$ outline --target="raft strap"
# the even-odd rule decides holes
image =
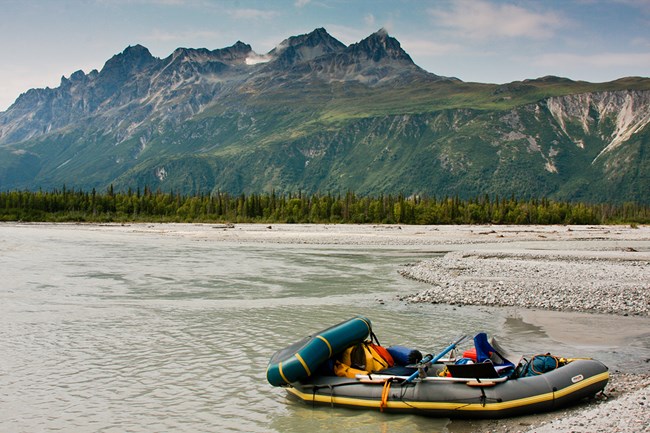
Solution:
[[[384,413],[384,408],[386,408],[390,390],[391,382],[390,380],[386,380],[383,386],[382,393],[382,395],[380,405],[380,411]]]

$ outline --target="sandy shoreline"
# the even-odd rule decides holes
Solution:
[[[291,246],[316,245],[401,249],[431,253],[431,259],[404,267],[398,271],[405,277],[427,282],[432,286],[421,293],[403,295],[405,302],[428,302],[467,305],[516,306],[526,321],[543,327],[548,334],[565,341],[572,338],[566,323],[585,328],[581,335],[589,335],[590,313],[604,313],[612,319],[610,337],[601,333],[601,338],[617,338],[616,328],[621,328],[621,321],[629,321],[625,338],[633,339],[649,335],[650,328],[650,226],[430,226],[262,224],[244,224],[232,226],[219,224],[56,224],[62,230],[122,231],[136,235],[149,234],[157,236],[184,237],[199,241],[233,243],[271,243]],[[469,423],[453,423],[448,427],[451,432],[490,431],[508,432],[525,431],[547,432],[554,431],[647,431],[650,424],[650,375],[614,372],[606,392],[609,398],[578,408],[536,416],[504,420]],[[0,226],[27,227],[35,224],[0,223]]]
[[[261,224],[239,224],[231,227],[218,224],[207,225],[169,224],[141,224],[123,227],[146,231],[157,231],[186,236],[205,237],[217,241],[305,244],[354,245],[403,247],[426,246],[435,247],[435,251],[449,251],[458,250],[456,246],[471,244],[482,248],[486,246],[516,250],[547,246],[571,254],[571,250],[578,245],[583,245],[585,250],[592,250],[616,253],[631,252],[630,249],[640,249],[646,258],[650,258],[650,227],[632,228],[628,226],[409,226],[387,225],[324,225],[290,224],[269,225]],[[584,242],[594,243],[593,248]],[[526,245],[518,245],[522,241]]]
[[[432,247],[426,250],[442,252],[464,250],[470,245],[482,250],[505,250],[512,252],[523,250],[553,250],[573,254],[574,248],[583,251],[591,251],[617,255],[635,249],[646,258],[650,256],[650,226],[639,226],[635,228],[626,225],[614,226],[507,226],[480,225],[430,226],[310,224],[243,224],[231,225],[219,224],[119,223],[103,224],[69,223],[24,223],[4,222],[0,225],[26,227],[37,225],[44,226],[51,225],[63,229],[80,230],[118,230],[126,232],[147,233],[171,236],[180,236],[222,242],[236,242],[337,245],[359,245],[397,247]]]

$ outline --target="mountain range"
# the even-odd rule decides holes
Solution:
[[[650,204],[650,78],[628,77],[606,83],[590,83],[551,76],[502,84],[471,83],[430,73],[417,66],[394,38],[383,29],[348,47],[320,28],[310,33],[288,38],[267,54],[256,54],[248,44],[239,41],[230,47],[215,50],[179,48],[165,59],[155,58],[143,45],[130,46],[107,61],[100,71],[74,72],[56,88],[32,89],[23,94],[0,116],[0,189],[96,188],[145,189],[205,194],[218,191],[235,193],[288,192],[320,193],[353,191],[358,194],[390,194],[473,197],[481,194],[522,197],[542,197],[572,201]]]

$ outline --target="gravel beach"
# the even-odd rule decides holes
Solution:
[[[469,305],[481,305],[530,308],[560,311],[578,311],[613,314],[649,316],[650,312],[650,254],[635,252],[604,253],[600,251],[576,251],[572,253],[547,251],[515,252],[456,251],[399,270],[402,276],[432,284],[431,288],[421,293],[405,296],[403,300],[415,303],[422,302]]]
[[[519,313],[550,333],[571,338],[562,314],[571,314],[584,337],[591,334],[612,335],[625,321],[627,337],[649,338],[650,329],[650,226],[428,226],[261,224],[125,224],[81,225],[69,224],[70,230],[117,230],[155,233],[162,236],[182,236],[210,242],[262,243],[336,245],[365,246],[424,251],[430,258],[418,263],[407,264],[396,270],[403,276],[427,283],[429,287],[419,293],[400,294],[399,300],[407,304],[430,303],[518,308]],[[510,419],[469,422],[459,425],[452,422],[449,427],[450,432],[626,432],[650,432],[650,359],[639,361],[648,365],[647,371],[613,371],[604,395],[585,405],[553,413]],[[589,314],[604,314],[612,317],[612,329],[600,329],[598,333],[592,332]]]

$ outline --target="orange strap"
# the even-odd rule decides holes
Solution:
[[[380,410],[382,413],[387,406],[387,403],[389,395],[390,388],[391,382],[387,379],[384,383],[380,405]]]

